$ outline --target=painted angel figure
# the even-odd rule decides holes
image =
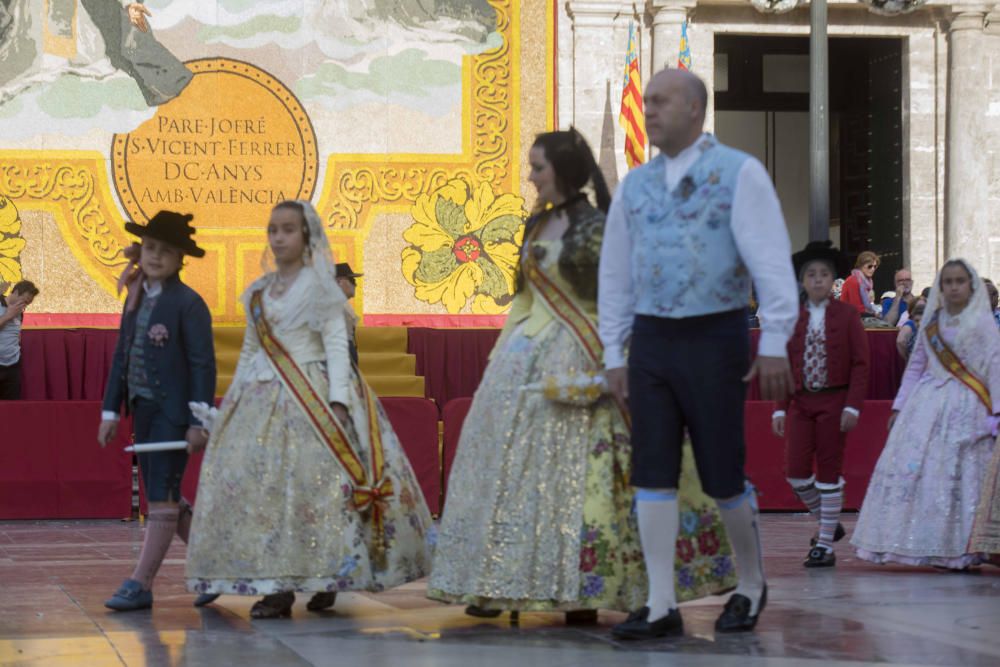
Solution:
[[[192,74],[178,58],[157,41],[146,18],[153,15],[141,2],[122,2],[118,0],[50,0],[46,4],[28,0],[0,0],[0,104],[4,104],[26,90],[42,85],[55,83],[65,73],[85,79],[103,80],[121,70],[134,79],[148,106],[160,105],[176,97],[191,80]]]

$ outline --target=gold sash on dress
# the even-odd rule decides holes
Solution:
[[[530,282],[544,301],[553,315],[572,335],[580,347],[597,368],[602,368],[604,348],[594,323],[572,297],[564,292],[557,283],[547,276],[529,249],[522,263],[525,278]],[[630,416],[618,406],[627,426],[630,428]],[[535,233],[524,241],[527,247],[534,239]]]
[[[926,333],[928,344],[942,366],[957,379],[973,391],[986,407],[988,413],[992,414],[993,408],[989,389],[983,381],[965,367],[961,360],[947,344],[940,334],[938,319],[938,313],[934,313],[931,321],[926,328]]]
[[[372,392],[362,377],[358,374],[369,422],[369,435],[372,469],[370,478],[361,459],[353,449],[341,424],[329,404],[313,385],[279,340],[274,335],[264,313],[262,290],[253,292],[250,302],[251,317],[262,346],[276,373],[302,410],[318,435],[350,478],[352,485],[352,498],[357,511],[362,512],[370,508],[378,554],[383,552],[384,504],[394,493],[391,480],[384,477],[384,454],[378,422],[378,415]]]

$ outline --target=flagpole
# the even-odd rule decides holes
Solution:
[[[811,0],[810,7],[810,202],[809,237],[811,241],[829,240],[830,203],[829,198],[830,183],[829,164],[829,103],[828,76],[829,68],[827,27],[828,17],[827,0]]]

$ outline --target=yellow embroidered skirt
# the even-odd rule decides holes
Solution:
[[[629,480],[630,462],[629,433],[612,400],[605,398],[586,408],[557,403],[523,387],[542,382],[548,376],[592,370],[586,357],[563,326],[554,321],[532,338],[515,330],[491,361],[466,419],[451,476],[429,586],[429,598],[499,609],[541,610],[602,609],[633,610],[646,602],[647,584]],[[688,451],[680,494],[681,524],[677,563],[677,598],[685,600],[721,592],[736,585],[729,547],[714,502],[702,495]]]
[[[278,379],[265,382],[249,382],[223,406],[202,465],[187,560],[187,586],[195,592],[256,595],[287,591],[383,590],[427,575],[430,563],[426,536],[432,521],[414,474],[396,436],[380,408],[380,423],[386,461],[386,477],[392,480],[396,494],[388,500],[384,530],[385,560],[374,558],[375,538],[367,513],[359,513],[352,505],[350,480],[324,442],[314,432],[301,409]],[[321,388],[327,382],[323,363],[313,363],[304,367],[311,381]],[[352,443],[367,465],[368,449]],[[360,400],[351,409],[364,410]]]

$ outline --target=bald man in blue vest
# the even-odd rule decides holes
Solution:
[[[677,496],[684,431],[690,435],[702,488],[718,505],[735,556],[739,584],[715,624],[716,632],[752,631],[768,599],[758,529],[756,493],[744,475],[743,407],[747,382],[757,376],[766,399],[785,398],[793,384],[785,347],[796,322],[799,306],[789,238],[775,190],[766,169],[753,157],[724,145],[703,130],[708,94],[702,80],[684,70],[663,70],[650,79],[644,97],[647,134],[660,155],[629,173],[618,189],[608,214],[599,272],[599,321],[609,385],[617,400],[632,412],[632,485],[636,488],[636,509],[650,588],[647,603],[612,630],[619,639],[646,639],[684,634],[674,590],[674,557],[679,527]],[[756,359],[751,368],[747,310],[752,280],[758,296],[763,329]]]

